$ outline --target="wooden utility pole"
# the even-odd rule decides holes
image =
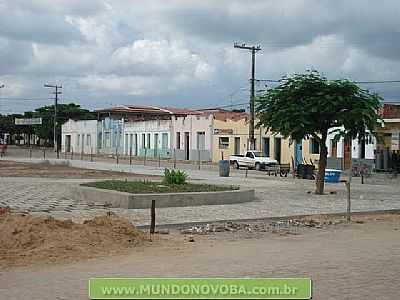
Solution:
[[[234,48],[244,49],[246,50],[250,50],[252,55],[252,67],[251,71],[250,88],[250,113],[249,136],[249,141],[248,146],[250,149],[248,150],[255,150],[255,139],[254,135],[255,121],[255,60],[256,52],[261,50],[261,47],[259,45],[255,46],[247,46],[246,44],[242,44],[234,43]]]
[[[63,93],[57,90],[62,89],[62,86],[53,85],[45,84],[44,87],[49,88],[55,88],[55,92],[52,93],[55,94],[54,115],[54,119],[53,132],[54,138],[53,136],[54,150],[56,152],[58,152],[58,148],[57,129],[57,111],[58,99],[58,95]]]

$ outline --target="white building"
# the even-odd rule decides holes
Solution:
[[[212,149],[213,115],[199,112],[189,115],[172,118],[173,137],[172,146],[175,151],[177,159],[182,160],[199,160],[208,161],[212,159]]]
[[[361,140],[357,138],[350,141],[345,141],[345,139],[341,138],[337,141],[335,141],[335,137],[336,133],[332,133],[333,128],[328,135],[327,141],[328,153],[328,161],[329,167],[333,167],[337,168],[346,169],[350,166],[350,158],[354,161],[361,160],[373,164],[375,157],[375,152],[377,144],[376,138],[368,132],[366,134],[365,139]]]
[[[125,123],[124,130],[124,154],[129,156],[130,152],[134,156],[166,157],[170,157],[171,153],[171,120],[147,120],[143,121],[130,121]]]
[[[69,153],[71,152],[87,154],[93,153],[97,153],[97,120],[82,120],[76,121],[71,119],[62,125],[62,132],[61,151]]]

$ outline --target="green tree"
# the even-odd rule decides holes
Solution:
[[[29,114],[28,118],[29,117],[37,118],[40,117],[42,118],[42,125],[37,125],[33,126],[34,132],[39,138],[47,140],[51,145],[53,141],[54,129],[53,130],[54,122],[54,105],[49,105],[51,106],[46,106],[35,109],[34,112],[28,112],[24,114]],[[61,131],[61,127],[68,119],[81,120],[96,119],[96,114],[86,109],[82,109],[79,105],[72,103],[68,104],[57,104],[57,128],[58,141],[60,142]]]
[[[53,138],[54,132],[53,133],[54,115],[54,105],[40,107],[32,111],[28,111],[23,114],[4,115],[0,115],[0,137],[1,139],[4,133],[8,133],[13,136],[19,134],[36,134],[41,139],[45,140],[50,146],[53,142]],[[81,120],[96,119],[96,114],[86,109],[82,109],[79,105],[72,103],[68,104],[59,104],[57,107],[57,130],[58,140],[60,143],[61,127],[68,119]],[[42,117],[42,125],[26,126],[16,126],[14,123],[15,118],[37,118]]]
[[[379,96],[361,88],[349,80],[330,80],[320,75],[317,70],[282,78],[280,85],[267,91],[257,99],[256,109],[260,124],[275,133],[280,133],[285,137],[290,137],[294,140],[300,140],[311,137],[317,140],[320,146],[319,168],[316,180],[316,194],[324,194],[324,181],[328,150],[326,144],[328,130],[335,128],[341,128],[335,131],[337,140],[341,135],[348,138],[363,137],[367,129],[374,133],[379,121],[378,111],[381,106],[379,101],[383,100]]]

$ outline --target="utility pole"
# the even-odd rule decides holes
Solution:
[[[53,85],[45,84],[44,87],[47,88],[54,88],[55,90],[56,91],[51,93],[55,94],[55,96],[54,101],[55,99],[54,110],[54,118],[53,133],[54,137],[53,141],[54,145],[54,151],[57,152],[58,152],[58,148],[57,129],[57,114],[58,96],[60,94],[62,94],[63,93],[57,90],[62,89],[62,86]]]
[[[234,43],[234,48],[244,49],[246,50],[250,50],[252,55],[252,66],[250,84],[250,113],[249,136],[249,143],[248,147],[251,148],[248,150],[255,150],[255,140],[254,136],[255,120],[255,60],[256,52],[261,50],[261,47],[259,45],[255,46],[248,46],[245,44]]]
[[[0,84],[0,89],[4,88],[6,86],[4,84]],[[1,114],[1,102],[0,103],[0,116]],[[1,98],[0,100],[1,101]]]

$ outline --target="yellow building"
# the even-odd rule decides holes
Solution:
[[[236,112],[221,110],[209,110],[203,112],[213,114],[212,158],[213,162],[217,162],[222,159],[228,159],[230,155],[242,154],[249,149],[249,114],[242,112]],[[304,162],[317,164],[319,157],[319,145],[312,139],[308,139],[304,140],[299,144],[284,138],[280,135],[275,135],[270,132],[266,132],[265,128],[255,128],[255,150],[263,153],[264,155],[275,159],[282,164],[292,164],[292,161],[297,162],[296,165]]]

